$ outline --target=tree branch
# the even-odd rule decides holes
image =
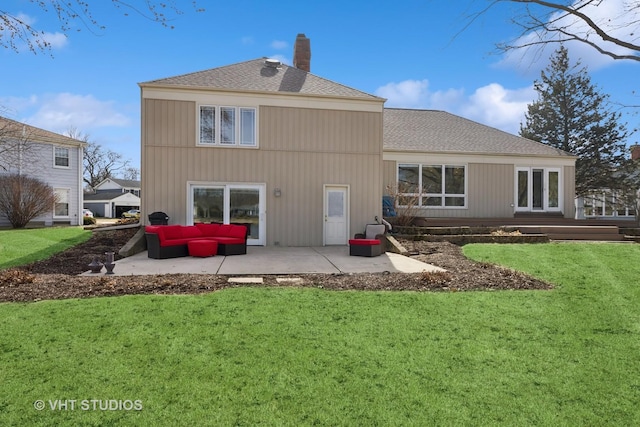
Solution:
[[[586,10],[587,6],[597,7],[606,0],[587,0],[570,5],[544,0],[492,0],[489,6],[472,17],[471,23],[479,16],[498,3],[512,3],[524,5],[524,14],[511,20],[522,29],[520,36],[513,42],[496,44],[499,50],[506,51],[536,46],[574,41],[582,43],[615,60],[628,60],[640,62],[640,44],[637,43],[640,17],[634,17],[633,13],[640,15],[640,2],[634,1],[625,4],[626,8],[625,13],[617,17],[607,17],[609,23],[617,19],[621,20],[617,28],[629,28],[629,38],[614,37],[610,30],[605,30]],[[616,46],[631,51],[630,53],[617,53],[601,44],[610,43]],[[530,5],[537,6],[544,9],[547,13],[531,10]],[[581,24],[585,25],[584,34],[576,28]],[[600,38],[595,41],[589,38],[595,34]],[[568,23],[562,22],[570,18],[576,19]],[[532,40],[531,36],[535,36],[537,40]]]

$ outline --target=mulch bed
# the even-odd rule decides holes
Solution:
[[[94,231],[92,237],[86,242],[55,255],[47,260],[39,261],[26,266],[0,271],[0,302],[26,302],[55,299],[78,298],[140,294],[194,294],[210,292],[229,287],[257,285],[228,284],[229,276],[187,274],[140,276],[77,276],[89,270],[88,265],[96,257],[103,260],[105,252],[116,252],[116,260],[120,258],[117,252],[138,230],[138,228],[110,231]],[[474,262],[464,257],[460,247],[447,242],[402,242],[416,254],[412,256],[421,261],[444,268],[447,272],[433,273],[311,274],[290,276],[302,278],[302,283],[285,284],[277,283],[275,278],[284,276],[263,276],[265,286],[300,286],[336,290],[441,291],[502,290],[553,289],[551,284],[515,271],[490,264]]]

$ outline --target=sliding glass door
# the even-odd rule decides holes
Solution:
[[[248,245],[265,245],[265,229],[266,225],[265,216],[265,184],[213,184],[192,183],[190,187],[190,213],[193,223],[203,222],[208,223],[212,222],[216,223],[237,224],[245,225],[249,229]]]

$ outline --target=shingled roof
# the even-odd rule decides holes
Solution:
[[[0,117],[0,136],[18,139],[26,139],[30,141],[44,143],[69,145],[78,146],[86,145],[85,142],[29,125],[10,119],[4,117]]]
[[[329,96],[366,99],[383,101],[383,99],[369,94],[331,81],[294,67],[279,63],[268,61],[271,65],[267,65],[267,57],[187,74],[140,83],[141,87],[152,85],[159,85],[172,87],[185,88],[213,89],[239,91],[277,92],[288,94],[297,94],[309,96]]]
[[[554,157],[560,156],[573,157],[571,154],[544,144],[517,136],[443,111],[384,108],[384,114],[383,139],[384,149],[391,151],[414,151],[438,153],[492,154],[499,155],[549,156]]]

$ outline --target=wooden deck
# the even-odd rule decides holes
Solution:
[[[602,219],[592,220],[582,220],[570,219],[555,215],[542,216],[538,215],[521,215],[510,218],[419,218],[414,223],[415,227],[420,227],[423,234],[463,234],[489,232],[498,229],[503,229],[507,231],[519,231],[523,234],[545,234],[551,240],[606,241],[640,241],[640,234],[635,221]]]

